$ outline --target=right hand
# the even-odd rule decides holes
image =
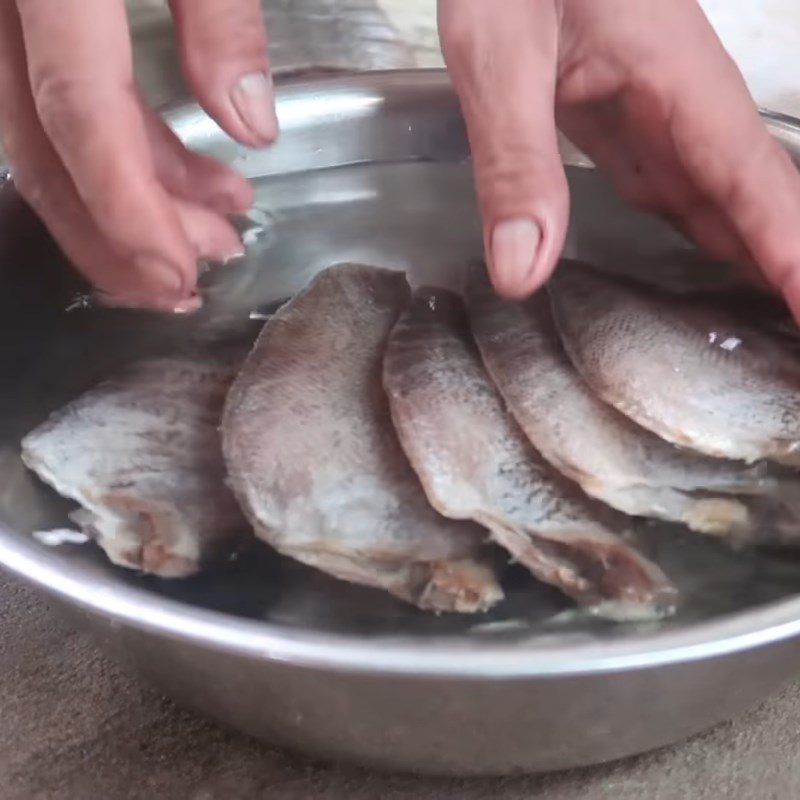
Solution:
[[[739,72],[695,0],[502,0],[438,0],[443,48],[466,118],[483,221],[487,258],[495,288],[508,297],[525,297],[548,279],[560,256],[570,214],[568,189],[558,150],[556,124],[610,176],[620,194],[639,207],[662,214],[713,257],[734,261],[759,273],[782,294],[800,322],[800,174],[766,128]]]
[[[182,312],[194,310],[201,305],[196,290],[198,257],[221,261],[241,253],[242,245],[226,216],[250,209],[253,191],[243,176],[213,160],[188,151],[153,110],[144,103],[134,83],[130,38],[123,0],[1,0],[0,5],[0,136],[17,188],[42,219],[67,256],[95,287],[104,303]],[[203,107],[231,135],[246,146],[263,147],[275,140],[277,128],[260,0],[170,0],[187,81]]]

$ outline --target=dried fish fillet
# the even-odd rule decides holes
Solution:
[[[564,262],[549,286],[554,314],[565,347],[571,359],[590,387],[605,401],[666,440],[711,456],[753,462],[763,458],[794,466],[800,465],[800,359],[757,326],[702,298],[680,298],[606,275],[576,262]]]
[[[82,505],[72,516],[74,521],[101,546],[115,564],[166,577],[183,577],[196,572],[207,559],[236,546],[250,530],[226,484],[218,427],[226,394],[235,373],[235,367],[210,360],[166,358],[144,361],[129,367],[117,377],[94,388],[54,414],[22,441],[22,458],[28,467],[60,493]]]
[[[800,521],[781,501],[790,492],[800,497],[800,482],[795,476],[780,478],[771,473],[764,462],[750,466],[740,462],[713,458],[678,448],[635,423],[595,395],[571,363],[560,342],[546,294],[542,291],[524,302],[509,302],[496,297],[480,264],[470,270],[467,292],[470,324],[486,368],[513,415],[533,446],[560,472],[577,483],[588,494],[628,514],[683,523],[695,531],[724,536],[746,543],[780,543],[800,539]]]
[[[345,580],[382,588],[423,608],[444,611],[473,612],[489,608],[503,596],[493,571],[484,558],[484,533],[476,526],[454,522],[434,513],[396,438],[381,382],[381,361],[387,337],[410,294],[403,274],[360,265],[341,265],[319,274],[309,286],[270,318],[229,394],[223,421],[223,444],[231,482],[258,535],[284,554]]]
[[[554,472],[538,455],[506,411],[483,366],[468,330],[462,303],[454,294],[425,288],[416,293],[413,303],[395,328],[386,351],[384,379],[399,437],[433,504],[440,512],[457,519],[472,519],[489,528],[493,537],[538,578],[556,586],[581,603],[594,606],[619,619],[663,613],[674,601],[674,588],[662,572],[607,526],[606,521],[628,522],[591,500]]]

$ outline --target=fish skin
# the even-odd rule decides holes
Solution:
[[[714,457],[753,462],[766,458],[792,467],[800,466],[800,359],[767,333],[764,326],[730,314],[722,304],[718,308],[706,297],[696,299],[675,297],[600,273],[584,264],[565,260],[548,286],[556,323],[568,356],[596,395],[641,425],[672,443]]]
[[[26,465],[59,493],[78,502],[82,508],[70,516],[98,544],[115,564],[167,578],[185,577],[199,571],[206,561],[233,549],[252,534],[231,492],[227,489],[218,428],[225,396],[238,366],[199,358],[164,358],[137,362],[52,414],[49,419],[22,440],[22,457]]]
[[[640,426],[597,397],[576,370],[561,344],[546,293],[542,291],[524,301],[503,301],[492,290],[483,263],[469,268],[466,293],[471,328],[486,368],[519,425],[538,452],[557,470],[578,484],[589,495],[627,514],[682,523],[698,532],[727,537],[739,544],[785,543],[800,540],[800,521],[782,505],[781,496],[790,489],[800,497],[800,482],[796,476],[775,477],[764,462],[753,465],[705,456],[678,448]]]
[[[381,362],[388,333],[408,301],[410,291],[403,273],[349,263],[325,270],[268,321],[230,391],[223,419],[223,447],[232,485],[258,536],[282,553],[345,580],[384,589],[420,607],[437,611],[474,612],[488,609],[503,597],[493,569],[485,558],[485,533],[477,526],[445,519],[431,508],[396,438],[381,381]]]
[[[456,294],[424,288],[415,293],[414,300],[393,331],[384,360],[384,380],[399,438],[431,501],[440,512],[455,519],[471,519],[488,528],[494,538],[538,578],[557,587],[581,604],[595,606],[601,613],[621,620],[666,614],[675,600],[675,589],[665,575],[606,524],[607,520],[625,526],[629,521],[590,500],[560,476],[538,456],[508,413],[483,367],[468,330],[463,304]]]

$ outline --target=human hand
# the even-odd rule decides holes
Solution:
[[[104,303],[188,312],[201,304],[195,292],[197,258],[224,260],[241,252],[241,242],[225,216],[249,209],[253,192],[244,177],[211,159],[189,152],[140,97],[134,82],[130,39],[123,0],[6,0],[0,3],[0,134],[18,190],[38,213],[70,259],[97,288]],[[247,146],[265,146],[277,135],[266,42],[259,0],[171,0],[184,68],[190,86],[201,104],[228,133]]]
[[[460,99],[468,128],[490,272],[497,291],[509,297],[525,297],[548,279],[562,251],[569,213],[568,189],[558,152],[556,124],[612,178],[619,193],[639,207],[662,214],[711,255],[755,268],[783,295],[800,321],[800,177],[792,161],[765,129],[738,70],[725,51],[695,0],[503,0],[502,9],[483,0],[439,0],[439,22],[443,51]]]

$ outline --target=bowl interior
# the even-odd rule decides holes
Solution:
[[[402,640],[408,647],[443,641],[468,651],[514,643],[520,654],[675,634],[791,598],[800,593],[800,559],[768,553],[736,552],[713,541],[666,525],[652,525],[652,543],[657,559],[679,585],[683,597],[676,617],[658,623],[615,625],[575,611],[556,592],[536,584],[512,566],[506,577],[509,598],[489,615],[472,618],[425,615],[374,591],[340,583],[279,557],[263,546],[239,555],[209,574],[179,583],[145,578],[111,566],[92,544],[51,547],[30,539],[33,531],[65,527],[70,506],[29,474],[19,459],[19,439],[52,411],[126,362],[143,356],[250,343],[275,303],[302,287],[315,272],[337,262],[354,260],[407,270],[413,283],[457,284],[461,264],[481,254],[481,238],[469,166],[463,157],[463,133],[449,121],[437,127],[425,115],[419,119],[420,140],[405,148],[422,147],[422,156],[353,158],[317,152],[318,169],[281,171],[274,155],[259,164],[257,156],[238,150],[193,110],[173,116],[177,128],[193,145],[238,163],[256,181],[257,205],[243,226],[248,256],[204,275],[207,305],[197,317],[168,319],[144,313],[84,308],[74,300],[84,291],[40,226],[22,206],[10,185],[0,188],[0,369],[4,389],[0,396],[0,559],[23,551],[28,565],[39,559],[51,576],[61,573],[85,590],[85,600],[99,609],[116,594],[140,604],[142,615],[152,614],[160,603],[176,612],[203,616],[220,626],[225,620],[254,621],[274,635],[317,635],[350,641]],[[706,264],[679,236],[658,220],[627,208],[596,171],[576,166],[567,168],[574,203],[567,253],[612,268],[690,281],[724,278],[724,267]],[[314,145],[297,107],[284,104],[286,164],[292,161],[291,147]],[[390,132],[408,123],[412,103],[389,119]],[[357,125],[364,103],[353,108],[355,130],[369,129],[369,124]],[[370,114],[380,114],[380,104],[372,104]]]

